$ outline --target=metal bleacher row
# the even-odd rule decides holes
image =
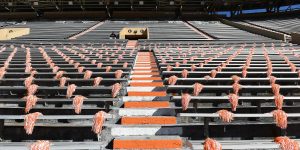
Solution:
[[[1,50],[0,63],[3,70],[2,77],[0,84],[0,104],[0,119],[1,127],[0,132],[1,138],[4,142],[49,139],[55,141],[74,141],[93,140],[97,139],[97,135],[91,131],[93,122],[93,117],[97,112],[102,111],[109,112],[113,103],[117,102],[119,98],[112,96],[114,84],[118,83],[122,86],[117,95],[125,95],[124,87],[126,86],[128,77],[134,62],[136,50],[126,50],[122,43],[108,42],[107,43],[83,44],[71,45],[73,44],[63,45],[46,45],[32,44],[29,46],[25,45],[11,45],[5,44],[1,46]],[[38,97],[36,104],[34,104],[28,113],[40,112],[44,116],[39,116],[34,129],[31,135],[27,135],[24,129],[24,124],[23,120],[26,114],[24,110],[27,105],[25,96],[30,92],[29,88],[24,85],[29,76],[33,77],[31,85],[35,84],[38,86],[36,90],[33,94]],[[86,97],[81,108],[81,114],[75,115],[73,98],[77,95],[81,95]],[[75,84],[77,87],[70,98],[66,97],[68,88],[70,84]],[[93,148],[92,142],[88,149],[97,149],[106,144],[99,143]],[[95,86],[95,80],[96,76],[102,78],[100,84]],[[84,79],[85,74],[88,70],[92,71],[91,77]],[[116,77],[116,70],[122,70],[121,77]],[[66,80],[65,86],[60,85],[64,76]],[[76,148],[81,149],[88,146],[81,145]],[[60,71],[64,71],[58,79],[57,76]],[[19,147],[18,144],[10,148],[13,149]],[[71,144],[68,149],[76,149]],[[114,116],[109,115],[105,117],[108,119]],[[103,126],[108,126],[109,122]],[[1,142],[0,147],[4,145]]]
[[[204,39],[206,38],[198,34],[186,26],[185,25],[182,21],[105,21],[104,24],[98,27],[92,32],[90,32],[80,37],[80,39],[95,38],[104,39],[108,39],[111,32],[113,32],[118,33],[122,28],[127,27],[148,27],[151,32],[150,33],[149,38],[154,39]]]
[[[279,18],[267,19],[261,20],[257,19],[245,20],[246,22],[250,23],[263,27],[267,27],[267,28],[276,30],[282,32],[290,34],[292,32],[300,32],[300,21],[299,17],[295,17],[291,18]]]
[[[45,39],[43,40],[56,39],[63,39],[67,38],[71,35],[75,34],[97,23],[94,21],[38,21],[24,21],[22,22],[16,23],[10,26],[11,27],[16,27],[18,28],[23,27],[30,28],[30,34],[28,35],[23,36],[17,39],[35,40],[39,39],[40,40]]]
[[[215,42],[201,45],[195,45],[182,42],[178,44],[170,42],[154,44],[153,48],[160,67],[161,73],[167,88],[167,94],[172,95],[171,100],[175,105],[171,108],[166,108],[174,112],[179,119],[176,126],[181,128],[180,135],[189,139],[188,146],[198,149],[203,141],[197,141],[207,137],[213,137],[220,140],[222,144],[223,139],[232,139],[232,142],[227,142],[223,148],[228,149],[237,148],[237,145],[243,144],[245,148],[239,147],[242,149],[262,149],[279,148],[275,143],[268,146],[262,143],[264,138],[272,138],[278,136],[287,136],[299,138],[297,130],[299,127],[299,88],[298,84],[299,78],[299,72],[292,70],[288,64],[290,60],[298,69],[299,63],[299,46],[282,43],[264,43],[258,42],[254,43],[248,42],[233,44],[228,44]],[[272,62],[272,70],[271,75],[277,78],[276,83],[280,85],[280,93],[284,95],[283,110],[287,113],[288,119],[288,125],[287,129],[281,129],[276,126],[271,112],[276,109],[274,102],[274,97],[270,83],[270,76],[267,75],[268,70],[266,58],[266,53]],[[240,77],[239,83],[241,87],[238,91],[239,98],[238,105],[234,114],[234,120],[229,123],[223,123],[219,118],[218,110],[224,109],[231,110],[231,105],[229,101],[229,94],[234,92],[232,75],[236,75]],[[190,104],[186,110],[182,110],[182,93],[189,93],[191,96]],[[195,82],[204,85],[199,95],[193,95],[194,86]],[[252,54],[245,78],[242,77],[243,67],[247,62],[250,52]],[[170,84],[169,78],[174,75],[178,77],[175,84]],[[254,145],[251,144],[253,139],[261,139],[259,142]],[[187,70],[187,77],[183,76],[183,70]],[[217,70],[214,76],[211,70]],[[286,57],[289,61],[284,59]]]
[[[221,144],[223,149],[277,149],[282,148],[278,143],[274,142],[274,138],[280,136],[287,136],[298,141],[300,134],[298,130],[300,126],[300,97],[299,93],[300,71],[300,46],[253,34],[218,22],[185,21],[105,21],[95,28],[70,41],[66,39],[71,36],[87,29],[99,22],[26,22],[26,26],[31,27],[33,33],[11,41],[1,42],[0,53],[0,149],[11,150],[17,150],[28,149],[28,145],[40,140],[50,140],[52,149],[92,149],[113,149],[116,141],[139,139],[145,142],[153,140],[178,141],[173,143],[181,149],[203,149],[207,138],[214,138]],[[147,26],[150,31],[150,39],[138,40],[138,46],[134,48],[126,48],[127,40],[108,40],[111,31],[118,33],[123,27]],[[100,111],[106,112],[102,132],[95,134],[93,128],[95,116]],[[27,114],[41,113],[36,120],[32,134],[24,127]],[[134,105],[141,101],[143,106],[147,102],[161,102],[168,102],[168,107],[124,107],[130,102]],[[287,128],[281,126],[274,117],[274,112],[278,109],[284,111],[287,117]],[[233,120],[226,121],[220,114],[220,110],[226,110],[232,114]],[[123,123],[127,119],[133,119],[146,117],[137,124]],[[192,28],[194,27],[217,39],[207,39]],[[139,96],[139,92],[164,94],[164,96]],[[169,118],[171,123],[158,123],[151,124],[151,119],[163,119],[167,122]],[[36,102],[30,106],[28,95],[36,96]],[[82,104],[77,105],[76,99],[79,95],[84,97]],[[233,103],[232,93],[236,98],[236,109]],[[282,106],[275,100],[281,96]],[[142,143],[136,143],[137,147],[147,145]],[[154,82],[143,86],[147,82]],[[73,84],[77,87],[72,90]]]
[[[221,22],[217,21],[190,21],[190,23],[194,25],[194,26],[219,39],[224,40],[254,40],[252,39],[259,40],[268,40],[268,38],[258,35],[254,34],[232,27],[228,25],[222,24]]]

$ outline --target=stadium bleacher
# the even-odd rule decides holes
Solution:
[[[80,37],[80,39],[93,38],[105,39],[109,39],[108,35],[112,32],[118,33],[122,28],[127,27],[148,27],[150,31],[151,29],[151,33],[149,36],[150,39],[204,39],[206,38],[196,33],[185,25],[182,21],[106,21],[105,23],[97,28],[92,32],[90,32]]]
[[[249,23],[250,23],[263,27],[267,27],[267,28],[282,32],[287,33],[296,32],[300,32],[299,24],[300,20],[299,18],[282,18],[278,19],[273,19],[255,20],[244,20]]]
[[[75,34],[91,26],[97,22],[93,21],[39,21],[41,22],[35,21],[22,21],[24,22],[17,23],[10,26],[11,27],[16,27],[18,28],[23,27],[30,28],[31,30],[30,34],[25,36],[22,36],[21,39],[28,39],[26,40],[35,39],[65,39],[69,37],[70,35]]]
[[[273,149],[294,150],[299,149],[300,105],[299,85],[300,81],[300,46],[295,44],[248,32],[221,22],[217,19],[213,21],[159,20],[142,20],[138,21],[122,20],[82,21],[43,21],[0,22],[1,27],[29,27],[31,31],[29,35],[22,36],[9,41],[0,41],[0,149],[11,150],[21,150],[78,149],[185,149],[189,150],[252,149]],[[297,18],[285,19],[278,18],[259,21],[250,20],[234,21],[238,23],[255,25],[286,33],[297,32]],[[140,39],[135,41],[124,39],[109,39],[111,32],[119,33],[124,27],[145,27],[149,29],[149,39]]]

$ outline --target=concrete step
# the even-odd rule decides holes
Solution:
[[[139,62],[134,63],[139,65],[142,64],[146,64],[157,65],[156,62],[152,62],[146,61],[148,62],[144,61],[137,61]]]
[[[126,45],[126,48],[134,48],[138,45],[138,41],[128,41]]]
[[[157,81],[158,80],[131,80],[127,82],[132,83],[136,83],[145,82],[149,83]]]
[[[149,69],[135,69],[132,71],[149,71]],[[156,67],[155,69],[153,68],[150,70],[153,72],[158,72],[159,71]]]
[[[134,71],[136,69],[146,69],[150,70],[152,68],[149,66],[145,67],[133,67]]]
[[[138,67],[157,67],[157,65],[156,64],[152,64],[148,63],[150,64],[136,64],[133,66]]]
[[[159,71],[147,70],[135,70],[130,73],[142,73],[146,74],[155,72],[156,73]]]
[[[168,116],[139,116],[137,117],[122,117],[121,120],[121,124],[124,125],[133,125],[150,124],[156,124],[160,125],[167,124],[177,124],[176,117]]]
[[[174,109],[166,108],[118,108],[119,117],[120,116],[175,116],[176,114]]]
[[[131,77],[131,80],[162,80],[161,77]]]
[[[149,86],[145,86],[143,87],[126,87],[128,93],[129,92],[153,92],[151,91],[155,92],[159,92],[164,91],[165,93],[165,87],[157,87]],[[149,96],[151,96],[150,94]]]
[[[166,91],[159,91],[145,92],[139,91],[141,92],[127,92],[128,94],[128,96],[166,96],[166,94],[167,96]]]
[[[130,86],[134,86],[137,87],[135,86],[141,87],[145,87],[149,86],[153,87],[151,86],[156,87],[164,87],[164,86],[163,82],[133,82],[129,83]]]
[[[155,77],[159,77],[160,79],[160,76],[158,75],[131,75],[131,78],[146,78]]]
[[[116,137],[117,136],[148,136],[165,135],[181,135],[182,133],[182,127],[171,125],[119,125],[111,128],[111,132],[112,136]]]
[[[139,102],[131,101],[129,102],[124,102],[124,108],[166,108],[170,107],[170,103],[167,101],[151,101]]]
[[[182,149],[183,145],[183,141],[182,140],[179,136],[131,136],[129,137],[116,137],[113,142],[113,149],[149,149],[147,150],[152,149],[161,149],[161,150],[165,149],[173,150],[178,149]]]
[[[168,96],[163,97],[153,96],[123,96],[122,99],[122,101],[126,102],[129,101],[135,101],[133,102],[140,101],[169,101],[170,99],[170,97]]]
[[[146,73],[142,72],[133,72],[132,75],[155,75],[159,76],[161,74],[158,72],[150,72]]]

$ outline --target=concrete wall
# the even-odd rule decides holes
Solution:
[[[294,32],[292,33],[291,34],[291,40],[292,38],[291,42],[296,44],[300,44],[300,33],[296,33]]]
[[[287,35],[285,34],[270,30],[254,26],[250,25],[242,24],[231,21],[225,19],[221,19],[220,21],[225,24],[238,28],[242,30],[244,30],[248,32],[260,35],[274,39],[279,40],[286,41],[286,37]]]
[[[3,28],[5,29],[0,29],[0,40],[11,40],[13,38],[22,36],[26,35],[30,33],[30,28]]]
[[[122,29],[119,33],[119,39],[125,39],[126,35],[136,36],[144,39],[148,39],[149,38],[148,33],[149,33],[148,28],[136,28],[126,27]],[[132,31],[130,34],[128,31],[130,28]],[[140,30],[144,30],[146,32],[141,33]],[[135,33],[134,32],[135,30],[139,32]]]

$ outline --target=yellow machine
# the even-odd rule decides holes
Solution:
[[[149,29],[145,27],[144,28],[134,27],[136,28],[126,27],[122,29],[119,33],[119,39],[127,39],[131,40],[144,39],[148,39],[149,37]]]
[[[18,37],[22,36],[27,35],[30,33],[30,28],[2,28],[4,29],[0,29],[0,40],[12,40],[10,39]]]

